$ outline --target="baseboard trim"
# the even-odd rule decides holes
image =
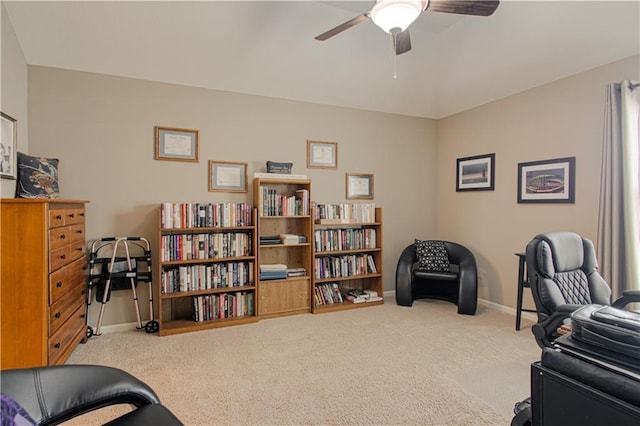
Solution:
[[[137,330],[138,322],[130,322],[132,323],[116,324],[101,327],[101,334],[105,334],[129,331],[132,330]],[[515,316],[516,316],[516,309],[514,308],[499,304],[494,302],[479,298],[478,302],[488,308]],[[538,320],[534,313],[522,312],[522,319],[526,319],[535,322]],[[386,298],[390,298],[395,299],[395,290],[383,291],[383,296]]]
[[[510,307],[493,302],[483,299],[478,298],[478,302],[491,309],[510,314],[515,317],[517,312],[515,308]],[[521,318],[537,322],[537,317],[535,313],[521,312]]]
[[[130,322],[132,323],[115,324],[113,325],[101,326],[101,335],[106,334],[122,332],[133,330],[137,330],[138,324],[137,322]],[[95,332],[96,330],[94,327],[93,331]]]
[[[488,308],[505,313],[509,314],[515,317],[516,315],[516,309],[511,307],[499,304],[494,302],[479,298],[478,303],[483,305]],[[533,313],[526,312],[522,312],[521,315],[522,319],[526,319],[535,322],[537,321],[537,316]],[[384,296],[395,299],[395,290],[384,291]]]

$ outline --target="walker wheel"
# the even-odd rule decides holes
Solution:
[[[87,339],[91,338],[94,334],[94,332],[91,326],[87,326],[86,335]]]
[[[159,324],[157,321],[153,320],[151,320],[145,325],[145,329],[146,333],[150,333],[149,334],[158,332],[159,328]]]

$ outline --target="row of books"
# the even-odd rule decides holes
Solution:
[[[339,204],[316,204],[314,207],[314,223],[320,223],[375,223],[375,203],[341,203]]]
[[[162,262],[168,261],[220,259],[231,257],[251,256],[253,240],[251,232],[216,232],[218,233],[198,234],[176,234],[162,235],[160,239],[160,254]]]
[[[310,214],[310,208],[309,191],[305,189],[296,190],[294,194],[286,194],[278,193],[276,189],[270,188],[266,185],[260,185],[259,190],[260,191],[259,198],[260,201],[258,209],[261,216],[305,216]]]
[[[255,297],[254,292],[234,292],[232,293],[227,293],[196,296],[192,297],[194,314],[193,317],[194,321],[199,322],[215,320],[234,317],[251,316],[255,315],[254,311]]]
[[[328,251],[351,250],[376,248],[376,229],[347,228],[345,229],[319,229],[314,231],[314,245],[316,251]]]
[[[314,293],[314,297],[316,306],[320,305],[324,305],[340,303],[344,302],[343,296],[340,288],[338,283],[324,283],[315,285]]]
[[[377,273],[376,265],[372,256],[368,254],[353,254],[355,255],[331,256],[323,256],[315,258],[315,278],[321,279],[326,278],[334,278],[361,275]]]
[[[167,229],[209,227],[228,227],[251,226],[253,206],[247,203],[173,203],[165,202],[161,204],[161,228]]]
[[[253,262],[230,262],[210,264],[206,265],[202,264],[186,265],[162,270],[161,275],[161,291],[166,294],[171,293],[204,290],[216,288],[221,288],[247,286],[252,286],[254,282]]]

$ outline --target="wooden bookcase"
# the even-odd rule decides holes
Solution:
[[[310,213],[311,187],[310,179],[289,179],[255,178],[253,182],[254,203],[257,208],[258,260],[257,282],[258,290],[258,313],[261,318],[267,318],[311,312],[312,238],[312,221]],[[275,279],[260,279],[260,265],[272,265],[275,264],[286,265],[288,269],[304,268],[304,275]],[[284,234],[304,236],[304,241],[285,244],[278,242],[271,244],[260,244],[260,239],[267,237],[278,237]]]
[[[376,291],[379,297],[383,297],[382,242],[382,208],[375,208],[375,221],[370,223],[359,223],[352,221],[343,224],[341,220],[328,220],[314,224],[313,255],[314,260],[313,287],[314,294],[312,313],[321,313],[372,306],[383,304],[382,300],[360,303],[353,303],[345,299],[340,303],[328,297],[322,302],[322,296],[316,297],[314,292],[323,290],[317,288],[328,285],[339,287],[342,295],[346,296],[350,289]],[[374,268],[370,265],[372,260]]]
[[[159,286],[159,335],[167,335],[254,322],[258,320],[256,305],[257,297],[257,288],[255,284],[257,278],[255,210],[250,205],[229,203],[221,204],[179,204],[163,203],[159,209],[159,260],[157,269]]]

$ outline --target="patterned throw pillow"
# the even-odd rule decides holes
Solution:
[[[18,152],[17,154],[18,180],[16,198],[44,198],[55,199],[60,198],[58,182],[58,159],[51,159],[32,156]]]
[[[37,424],[30,416],[15,400],[4,394],[0,394],[1,415],[2,426],[29,426]]]
[[[443,241],[431,240],[421,240],[415,239],[415,246],[419,269],[423,271],[436,272],[450,272],[450,267],[447,250]]]

